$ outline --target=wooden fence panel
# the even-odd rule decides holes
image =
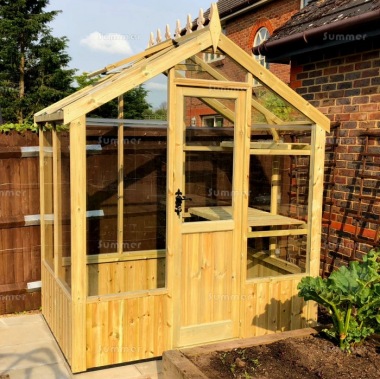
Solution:
[[[0,314],[19,312],[32,309],[38,309],[41,303],[40,291],[32,292],[26,292],[27,283],[41,280],[40,243],[40,230],[38,218],[39,212],[39,189],[38,136],[31,132],[20,133],[0,134]]]

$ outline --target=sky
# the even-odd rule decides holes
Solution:
[[[71,56],[70,68],[78,69],[77,74],[84,72],[91,72],[142,51],[146,50],[151,32],[156,34],[158,27],[164,37],[166,24],[169,24],[173,36],[177,19],[179,19],[183,28],[186,24],[187,14],[191,14],[193,19],[197,17],[200,8],[206,9],[210,8],[211,0],[201,0],[51,0],[46,10],[58,10],[62,11],[50,25],[53,35],[57,37],[66,36],[69,40],[67,52]],[[145,88],[149,91],[148,101],[155,109],[166,100],[166,82],[164,77],[156,77],[146,84]]]

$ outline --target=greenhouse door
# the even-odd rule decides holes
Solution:
[[[169,148],[169,158],[173,172],[168,172],[172,179],[170,193],[174,207],[168,209],[168,232],[172,233],[174,267],[173,271],[174,337],[174,347],[185,346],[239,337],[240,282],[242,241],[242,231],[245,225],[242,219],[242,210],[247,198],[244,185],[244,174],[249,152],[244,145],[249,145],[249,129],[247,125],[247,86],[243,83],[236,83],[227,89],[221,89],[219,82],[195,81],[188,79],[175,79],[170,90],[175,93],[175,115],[171,113],[169,139],[173,138]]]

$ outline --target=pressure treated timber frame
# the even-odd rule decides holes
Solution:
[[[95,72],[106,75],[97,82],[38,112],[34,118],[40,129],[40,141],[42,289],[42,312],[74,373],[93,368],[159,356],[166,350],[222,339],[239,338],[304,327],[316,321],[316,306],[297,297],[297,285],[303,276],[318,274],[321,231],[322,189],[325,133],[329,131],[329,120],[222,34],[217,7],[212,4],[210,22],[194,31],[187,24],[185,36],[179,26],[173,39],[167,29],[165,42],[158,33],[157,45],[152,39],[147,50]],[[123,168],[126,152],[122,144],[126,129],[121,119],[117,127],[117,212],[115,225],[118,245],[114,253],[87,255],[87,187],[86,114],[113,99],[118,98],[120,120],[123,116],[123,94],[161,73],[167,75],[168,95],[166,214],[166,248],[131,252],[123,250],[123,234],[125,197]],[[193,154],[208,154],[232,156],[232,191],[241,194],[227,207],[190,207],[180,214],[175,213],[176,191],[185,185],[184,158]],[[309,184],[307,221],[286,217],[280,214],[278,203],[281,159],[293,155],[309,158]],[[234,125],[232,137],[218,145],[186,145],[185,98],[197,98]],[[107,285],[96,287],[97,279],[106,278],[116,282],[122,267],[148,267],[156,272],[161,261],[165,263],[165,286],[131,290],[126,282],[115,284],[121,291],[107,292]],[[249,207],[250,161],[251,157],[269,157],[272,163],[270,177],[271,189],[269,210],[261,211]],[[70,186],[70,220],[71,256],[63,255],[62,188],[62,162],[64,153],[59,136],[62,125],[67,125],[69,132]],[[303,115],[306,121],[284,121],[254,97],[253,80],[258,80]],[[279,239],[293,236],[307,236],[306,266],[304,272],[296,265],[274,256]],[[238,63],[245,72],[245,80],[235,83],[201,59],[201,53],[208,49],[218,50]],[[285,271],[287,275],[247,277],[248,240],[270,238],[269,251],[255,251],[250,256],[264,272]],[[286,133],[298,133],[304,130],[311,132],[311,144],[293,144],[282,140]],[[212,79],[190,78],[178,72],[186,67],[187,62],[193,62]],[[251,125],[253,109],[263,115],[267,123]],[[255,132],[268,137],[262,141],[250,141]],[[234,102],[235,109],[229,108],[225,100]],[[201,221],[190,221],[199,216]]]

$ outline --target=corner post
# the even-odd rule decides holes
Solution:
[[[307,271],[310,276],[318,276],[320,267],[321,232],[322,228],[323,189],[324,173],[325,147],[326,132],[318,123],[312,126],[311,146],[310,169],[308,203],[308,227],[307,250],[308,254]],[[309,301],[308,303],[307,320],[316,322],[317,316],[317,303]]]
[[[72,364],[71,368],[73,373],[77,373],[86,370],[86,307],[87,285],[86,256],[86,116],[84,115],[70,122],[70,177],[71,215],[71,235],[72,257],[71,275],[72,303]]]

